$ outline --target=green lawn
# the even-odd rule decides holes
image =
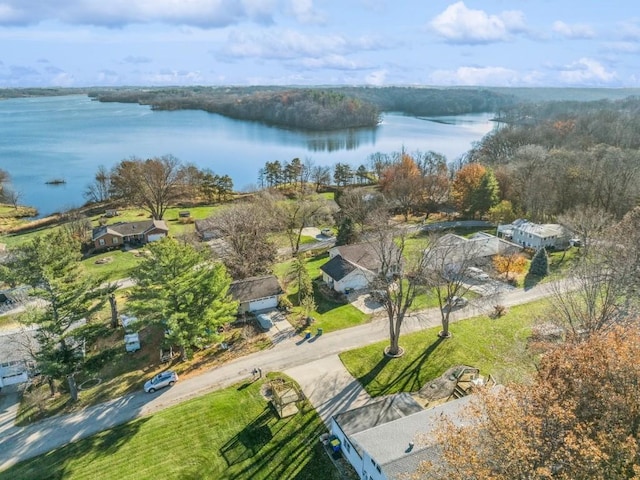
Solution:
[[[370,319],[369,315],[364,313],[351,305],[342,303],[329,298],[322,294],[317,286],[318,285],[314,285],[314,297],[317,307],[315,311],[310,315],[315,319],[312,329],[322,328],[324,332],[330,332],[358,325],[366,322]],[[321,277],[321,272],[320,267],[328,261],[328,253],[324,252],[307,258],[306,263],[306,267],[311,279],[316,280]],[[287,273],[291,266],[292,261],[291,260],[274,265],[274,273],[281,279],[286,277]],[[292,283],[287,286],[287,295],[292,304],[297,305],[297,290]],[[301,308],[293,306],[292,317],[302,318]]]
[[[129,277],[133,269],[138,265],[142,258],[139,253],[132,251],[114,250],[89,257],[81,262],[84,268],[88,273],[98,275],[105,275],[109,281],[117,280]],[[106,263],[95,263],[104,261]]]
[[[340,357],[349,372],[362,383],[367,392],[373,396],[385,395],[404,391],[409,392],[417,391],[427,382],[439,376],[452,366],[464,364],[479,368],[484,375],[492,374],[499,382],[524,381],[534,370],[534,357],[527,349],[527,342],[532,326],[548,307],[548,303],[544,300],[512,308],[500,319],[491,319],[486,316],[481,316],[451,324],[452,339],[442,340],[437,338],[440,327],[401,336],[400,344],[406,352],[402,358],[390,359],[383,355],[383,349],[388,345],[387,341],[342,353]]]
[[[318,438],[326,429],[314,410],[304,403],[303,412],[285,419],[279,419],[260,392],[264,380],[253,383],[241,384],[194,399],[150,416],[114,428],[19,464],[2,473],[2,477],[14,480],[49,479],[135,480],[152,479],[296,479],[301,480],[340,479],[328,456],[322,450]]]

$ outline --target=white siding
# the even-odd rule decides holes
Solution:
[[[254,311],[276,308],[278,304],[278,300],[277,297],[270,297],[251,301],[249,304],[249,311],[253,312]]]

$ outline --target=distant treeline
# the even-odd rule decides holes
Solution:
[[[549,220],[573,208],[584,207],[601,209],[619,219],[640,202],[640,97],[630,97],[623,100],[609,101],[577,102],[571,101],[521,105],[501,113],[510,122],[488,134],[467,153],[465,161],[479,163],[492,168],[500,186],[501,200],[509,200],[516,210],[535,220]]]
[[[198,109],[238,119],[264,122],[268,124],[310,130],[327,130],[376,126],[380,120],[380,113],[378,108],[372,104],[334,90],[305,89],[213,88],[198,87],[152,90],[133,89],[127,90],[116,90],[89,94],[98,100],[104,102],[125,102],[151,105],[156,110]]]
[[[102,102],[121,102],[145,104],[160,110],[199,109],[233,118],[258,121],[287,127],[314,130],[325,130],[376,126],[379,122],[381,111],[391,111],[424,116],[453,115],[478,112],[492,112],[513,104],[513,100],[510,96],[485,90],[465,89],[446,89],[402,87],[348,87],[316,89],[273,87],[184,87],[180,88],[142,89],[118,89],[92,92],[88,94]]]

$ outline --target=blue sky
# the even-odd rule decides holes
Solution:
[[[0,87],[56,86],[69,87],[127,85],[428,85],[640,87],[640,4],[635,0],[467,0],[461,1],[409,0],[0,0]]]

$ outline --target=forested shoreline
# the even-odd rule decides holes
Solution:
[[[497,111],[513,104],[513,98],[507,95],[476,89],[448,89],[405,87],[350,87],[328,88],[254,87],[184,87],[180,88],[144,89],[116,89],[90,92],[89,96],[103,102],[137,103],[161,110],[198,109],[238,119],[256,121],[291,128],[309,130],[331,130],[364,127],[375,127],[379,122],[381,112],[392,111],[418,116],[438,116]]]

